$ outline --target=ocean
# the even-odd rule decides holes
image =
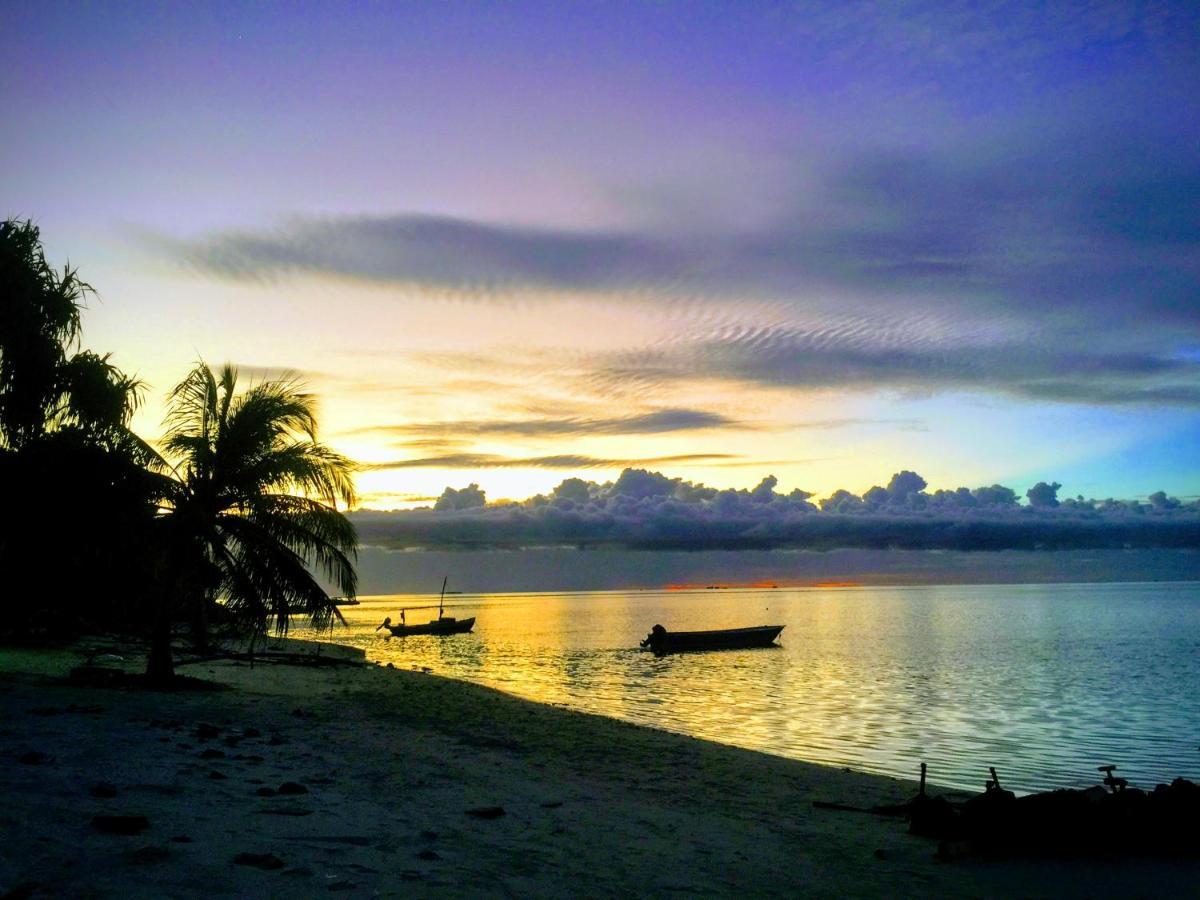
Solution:
[[[1200,582],[1083,584],[888,586],[448,594],[446,614],[478,619],[472,635],[394,638],[374,627],[406,606],[436,605],[437,593],[365,596],[359,606],[342,608],[349,622],[324,639],[364,647],[372,660],[480,683],[532,699],[778,755],[864,771],[915,778],[923,761],[933,783],[978,791],[994,765],[1004,786],[1021,792],[1098,783],[1100,765],[1111,764],[1135,786],[1149,787],[1177,776],[1200,778]],[[658,657],[638,650],[638,643],[655,623],[679,630],[783,624],[780,648]],[[436,608],[407,613],[410,624],[436,616]]]

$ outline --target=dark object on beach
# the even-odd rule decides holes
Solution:
[[[909,819],[909,832],[921,836],[943,837],[947,834],[955,831],[957,826],[957,813],[944,797],[930,797],[926,792],[927,765],[923,761],[920,765],[920,778],[918,794],[910,803],[897,806],[897,810],[906,808]]]
[[[144,815],[95,815],[92,820],[93,827],[102,832],[112,834],[128,836],[137,834],[149,828],[149,821]]]
[[[25,765],[40,765],[48,763],[52,760],[51,756],[40,751],[29,751],[20,755],[17,759],[18,762]]]
[[[909,833],[921,836],[944,838],[957,835],[960,829],[960,818],[958,813],[945,797],[933,797],[928,795],[925,790],[927,767],[922,762],[919,792],[907,806],[909,818]],[[895,808],[902,809],[903,805]]]
[[[1128,787],[1128,783],[1126,779],[1117,777],[1112,774],[1117,767],[1114,765],[1104,765],[1097,767],[1097,770],[1105,774],[1103,784],[1111,788],[1114,794],[1124,790]]]
[[[428,849],[420,851],[417,855],[419,859],[430,861],[440,860],[442,857],[435,851]]]
[[[483,819],[495,819],[506,815],[504,808],[499,806],[485,807],[470,809],[466,810],[466,814],[473,817]]]
[[[219,735],[220,731],[215,725],[201,722],[197,724],[195,731],[195,737],[200,740],[207,740],[215,738]]]
[[[225,758],[226,754],[222,751],[214,748],[210,748],[203,751],[199,756],[203,759],[218,759]]]
[[[274,797],[277,793],[275,789],[268,787],[260,787],[255,792],[258,797]]]
[[[254,867],[265,870],[276,870],[284,868],[286,864],[279,858],[269,853],[259,854],[242,852],[238,854],[232,861],[236,864]]]
[[[765,626],[703,631],[667,631],[663,626],[656,624],[640,646],[658,654],[681,652],[758,648],[776,646],[774,642],[785,626]]]
[[[101,799],[108,799],[115,798],[118,794],[118,789],[110,783],[101,782],[93,785],[90,789],[90,796]]]
[[[290,781],[281,783],[276,792],[281,796],[286,795],[299,795],[308,793],[308,789],[305,785],[295,782]]]
[[[910,804],[910,832],[943,840],[938,856],[944,859],[958,858],[969,853],[1050,857],[1080,856],[1107,858],[1138,854],[1196,857],[1200,852],[1195,824],[1200,818],[1200,786],[1180,777],[1149,792],[1129,787],[1127,781],[1112,774],[1116,766],[1101,766],[1105,784],[1082,790],[1062,789],[1019,797],[1001,787],[994,767],[984,791],[957,807],[944,798],[932,798],[920,793]]]

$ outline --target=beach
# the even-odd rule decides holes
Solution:
[[[916,793],[914,783],[762,754],[532,702],[462,681],[373,665],[328,667],[223,661],[181,667],[181,672],[220,686],[220,690],[171,692],[70,686],[63,678],[80,657],[72,651],[0,651],[0,797],[0,896],[298,896],[543,897],[576,896],[1181,896],[1200,891],[1200,869],[1193,860],[936,860],[937,843],[908,835],[903,820],[813,807],[816,800],[861,807],[902,802]],[[114,662],[136,672],[137,658]]]

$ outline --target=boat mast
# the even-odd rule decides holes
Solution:
[[[443,618],[444,608],[444,596],[446,587],[448,580],[448,574],[444,579],[439,600],[439,620]]]

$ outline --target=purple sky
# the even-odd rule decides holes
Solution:
[[[861,490],[902,468],[918,468],[935,487],[1058,479],[1070,495],[1200,494],[1200,14],[1194,4],[831,4],[8,4],[0,14],[3,210],[41,224],[52,258],[76,263],[104,298],[88,315],[88,341],[152,382],[155,402],[198,356],[258,370],[301,369],[323,397],[327,440],[378,468],[359,481],[369,504],[386,506],[476,480],[494,496],[527,496],[575,473],[600,480],[639,460],[690,480],[749,487],[773,471],[784,488]],[[137,424],[152,435],[161,412],[153,401]]]

